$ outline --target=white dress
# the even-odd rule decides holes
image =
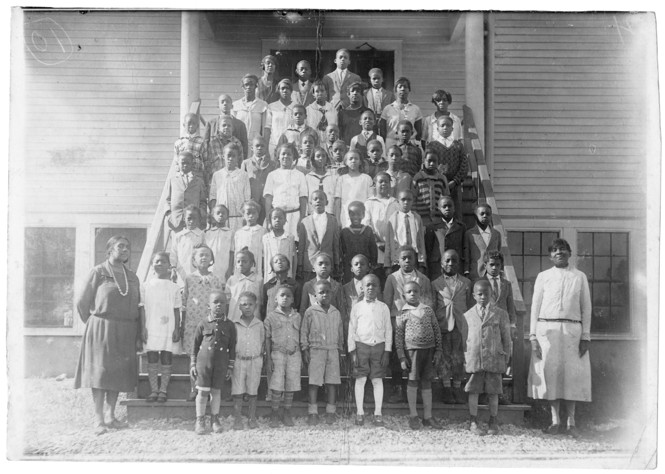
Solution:
[[[214,227],[206,231],[205,236],[205,243],[213,251],[214,263],[211,269],[211,273],[216,276],[224,283],[226,282],[226,274],[229,267],[230,257],[230,252],[233,251],[233,232],[227,227],[222,228]]]
[[[173,352],[176,344],[171,341],[175,326],[174,308],[181,308],[181,293],[177,284],[167,279],[153,278],[141,286],[141,300],[144,305],[146,324],[148,335],[145,351],[166,351]]]
[[[569,267],[561,269],[554,267],[539,274],[535,283],[531,311],[531,333],[536,335],[542,351],[542,359],[537,359],[532,353],[528,379],[528,396],[537,399],[553,400],[560,399],[575,401],[591,401],[591,373],[589,351],[580,359],[578,350],[580,339],[590,340],[591,308],[591,299],[586,275],[577,269]]]
[[[353,177],[347,174],[341,176],[336,183],[335,198],[341,198],[341,221],[340,225],[342,228],[350,226],[350,220],[348,214],[348,206],[351,202],[356,201],[363,203],[370,197],[374,195],[372,190],[373,182],[371,177],[362,172],[359,176]]]

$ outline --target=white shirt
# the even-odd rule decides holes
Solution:
[[[319,242],[323,239],[327,229],[327,215],[325,212],[320,214],[316,213],[312,213],[312,218]]]
[[[356,341],[373,346],[381,343],[385,343],[385,351],[391,351],[393,337],[390,319],[390,312],[388,306],[383,302],[376,300],[369,302],[365,299],[359,301],[353,306],[350,316],[348,338],[348,350],[350,352],[356,349]]]
[[[395,230],[396,237],[398,242],[402,245],[407,245],[407,237],[406,228],[404,224],[405,216],[408,216],[409,220],[409,224],[411,237],[411,245],[417,253],[418,252],[417,243],[417,236],[416,219],[411,211],[405,214],[401,211],[397,211],[397,227]]]

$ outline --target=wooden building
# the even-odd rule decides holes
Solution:
[[[647,293],[647,184],[659,185],[647,171],[647,164],[659,162],[653,147],[654,94],[655,18],[646,14],[469,13],[452,12],[293,12],[61,11],[15,10],[12,22],[12,124],[10,166],[10,258],[9,340],[23,342],[10,358],[27,375],[54,375],[74,372],[82,326],[72,306],[74,284],[104,257],[104,245],[109,236],[122,231],[133,243],[132,268],[137,267],[170,165],[182,115],[200,98],[203,117],[215,117],[220,92],[241,98],[240,78],[246,73],[260,74],[260,58],[272,52],[282,59],[281,75],[293,75],[288,66],[301,57],[321,57],[320,73],[332,71],[331,53],[342,47],[352,50],[353,66],[384,65],[388,88],[396,78],[407,75],[412,84],[411,100],[428,115],[435,111],[430,99],[433,91],[442,88],[453,93],[452,111],[462,117],[465,103],[472,110],[515,270],[527,307],[536,274],[550,265],[545,253],[548,242],[557,234],[571,242],[578,267],[588,274],[593,296],[592,353],[594,395],[599,404],[620,402],[622,410],[641,405],[647,392],[641,389],[649,376],[645,355],[650,327]]]

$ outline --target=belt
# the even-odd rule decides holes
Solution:
[[[582,324],[582,321],[578,320],[566,319],[554,319],[538,318],[539,323],[540,322],[565,322]]]
[[[236,360],[252,360],[263,357],[260,354],[259,355],[253,356],[240,356],[236,355]]]
[[[287,350],[273,348],[274,353],[275,352],[279,352],[290,356],[291,355],[296,354],[294,353],[298,352],[298,349],[296,349],[292,351],[285,351]]]

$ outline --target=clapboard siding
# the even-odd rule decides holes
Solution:
[[[330,12],[325,14],[322,47],[327,50],[326,40],[346,39],[353,37],[358,45],[375,40],[402,40],[402,73],[411,80],[413,89],[410,98],[427,116],[435,110],[430,100],[432,92],[443,87],[454,95],[450,110],[461,116],[465,97],[465,57],[463,40],[452,42],[448,40],[458,14],[430,13],[412,13],[358,12],[352,13]],[[315,29],[312,22],[306,21],[301,25],[291,25],[268,13],[217,13],[215,17],[216,31],[215,39],[201,37],[201,83],[202,113],[209,118],[217,114],[217,98],[221,92],[228,93],[235,99],[242,97],[240,78],[246,73],[253,73],[260,76],[260,60],[262,56],[262,39],[286,38],[284,49],[288,49],[288,39],[312,39],[311,49],[315,48]]]
[[[645,98],[639,78],[646,66],[638,34],[640,17],[635,15],[498,13],[492,17],[492,52],[491,63],[493,94],[490,106],[493,124],[491,154],[494,190],[501,214],[508,217],[593,218],[642,218],[644,210],[644,179],[645,145],[644,125],[641,121]]]
[[[25,111],[27,124],[25,140],[26,200],[26,211],[39,214],[66,210],[71,213],[144,213],[148,216],[154,212],[170,164],[173,143],[178,134],[180,55],[180,12],[88,12],[25,12]],[[63,47],[68,49],[71,41],[71,55],[59,64],[49,65],[63,58]],[[61,35],[57,38],[49,36],[51,28]],[[58,40],[65,42],[59,50]]]

